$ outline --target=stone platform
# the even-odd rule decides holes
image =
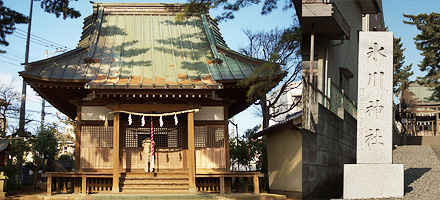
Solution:
[[[224,195],[214,194],[201,192],[191,193],[181,193],[177,192],[172,194],[168,193],[146,193],[126,192],[122,192],[117,194],[108,192],[109,193],[103,193],[93,194],[85,196],[80,194],[55,194],[51,196],[46,196],[45,194],[24,196],[19,199],[24,200],[99,200],[128,199],[137,199],[160,200],[166,199],[169,200],[178,200],[182,199],[189,200],[213,199],[222,200],[287,200],[285,195],[272,194],[264,193],[257,194],[247,193],[228,193]]]
[[[403,197],[404,189],[404,168],[403,164],[346,164],[344,167],[344,184],[343,195],[344,199],[352,199],[375,198]]]

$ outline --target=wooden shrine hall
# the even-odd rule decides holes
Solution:
[[[231,192],[232,177],[244,177],[245,183],[253,176],[254,185],[258,185],[258,178],[262,175],[257,172],[230,172],[229,160],[228,119],[245,109],[251,104],[245,100],[247,88],[237,87],[238,81],[249,77],[264,61],[245,56],[228,48],[219,31],[216,21],[204,13],[185,17],[181,20],[177,20],[176,15],[184,10],[186,4],[93,3],[94,12],[84,20],[84,28],[77,48],[63,54],[47,59],[31,63],[20,75],[35,91],[59,110],[71,118],[76,119],[75,172],[46,172],[48,196],[54,192],[95,193],[102,191],[122,192],[127,191],[157,191],[161,190],[186,191]],[[255,187],[255,193],[259,192],[259,187]],[[247,183],[243,191],[247,192]],[[276,77],[281,79],[282,75]]]

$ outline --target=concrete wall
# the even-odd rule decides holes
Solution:
[[[303,150],[302,158],[303,158],[302,174],[303,192],[303,198],[308,199],[337,198],[342,197],[343,171],[343,164],[356,163],[356,135],[357,131],[356,127],[357,121],[348,113],[340,108],[340,116],[333,113],[320,104],[316,103],[312,103],[311,107],[312,117],[312,125],[311,127],[306,124],[302,124],[304,128],[302,132]]]
[[[269,187],[271,192],[282,192],[288,195],[294,193],[301,194],[302,186],[302,147],[302,141],[301,130],[293,129],[293,123],[289,123],[274,130],[267,134],[268,169],[269,173]]]

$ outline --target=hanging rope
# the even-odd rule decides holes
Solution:
[[[154,161],[154,145],[155,147],[154,143],[155,145],[154,141],[153,124],[153,116],[151,116],[150,124],[151,138],[151,153],[152,155],[151,160],[151,164],[154,169],[155,164]]]
[[[108,117],[110,114],[119,113],[124,113],[133,115],[144,116],[142,117],[148,116],[153,117],[170,116],[180,114],[188,113],[193,112],[197,112],[200,110],[198,109],[192,109],[188,110],[180,111],[175,112],[167,113],[154,114],[150,113],[151,114],[139,113],[127,111],[117,110],[119,111],[112,111],[106,114],[105,120],[104,127],[108,127]]]

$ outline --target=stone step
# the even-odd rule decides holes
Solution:
[[[189,178],[187,177],[121,177],[120,180],[153,180],[151,181],[158,180],[167,180],[174,181],[185,180],[189,180]]]
[[[178,183],[166,182],[146,183],[138,182],[136,183],[122,183],[119,185],[128,186],[138,186],[142,187],[146,186],[146,187],[154,185],[155,186],[183,186],[187,186],[190,184],[188,183]]]
[[[188,181],[143,181],[137,180],[139,181],[121,181],[120,184],[127,184],[131,185],[136,184],[151,184],[149,185],[155,184],[159,185],[172,184],[174,183],[182,185],[180,184],[187,184],[190,182]]]
[[[168,187],[159,188],[157,187],[147,187],[149,188],[141,187],[122,187],[121,190],[123,192],[140,192],[144,191],[147,192],[165,192],[169,193],[178,192],[184,192],[188,191],[188,187],[172,187],[174,188]]]
[[[139,172],[141,173],[134,172],[130,172],[128,173],[124,173],[124,175],[129,176],[160,176],[166,175],[164,176],[175,175],[184,175],[186,176],[190,173],[186,172]]]

